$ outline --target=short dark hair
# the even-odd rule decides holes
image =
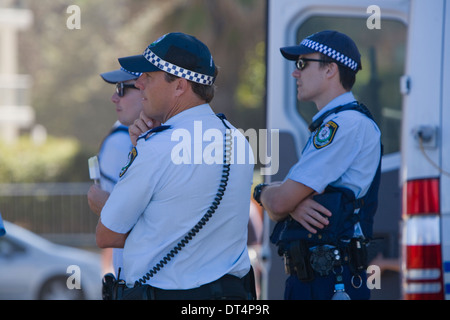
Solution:
[[[199,83],[193,82],[188,80],[191,84],[193,92],[203,100],[207,103],[211,102],[213,100],[215,93],[217,87],[213,84],[214,85],[204,85]],[[165,72],[165,78],[167,82],[171,82],[175,81],[178,77],[169,73]],[[218,66],[215,66],[215,72],[214,77],[217,78],[218,72]]]
[[[356,72],[355,72],[349,68],[334,60],[331,61],[335,63],[336,63],[338,67],[340,77],[340,81],[344,89],[348,90],[349,91],[351,90],[356,80]],[[331,59],[327,56],[321,53],[319,53],[320,57],[319,59],[327,60]],[[323,67],[327,65],[332,62],[320,62],[320,67]]]

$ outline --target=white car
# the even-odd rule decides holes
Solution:
[[[102,280],[101,267],[101,258],[99,254],[75,248],[55,244],[29,231],[4,220],[6,234],[0,238],[0,300],[23,300],[46,299],[66,300],[85,299],[92,300],[101,299],[101,284]]]

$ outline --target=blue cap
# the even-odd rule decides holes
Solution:
[[[136,79],[141,75],[141,73],[133,72],[127,70],[123,68],[107,72],[100,74],[100,75],[103,79],[105,81],[109,83],[114,84],[119,82],[123,82]]]
[[[119,58],[120,65],[126,69],[133,72],[145,72],[164,71],[179,77],[198,83],[206,85],[212,85],[215,80],[215,65],[211,54],[207,46],[193,36],[182,33],[170,33],[161,37],[147,47],[142,55]]]
[[[287,59],[297,61],[300,55],[301,55],[319,52],[327,56],[336,62],[351,69],[356,73],[361,69],[361,55],[355,43],[351,38],[344,34],[336,31],[326,30],[311,35],[302,40],[302,41],[299,45],[280,48],[282,55]]]

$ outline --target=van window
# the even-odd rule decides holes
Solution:
[[[404,74],[405,60],[407,27],[400,21],[384,19],[381,20],[381,29],[368,29],[366,24],[367,18],[329,17],[314,16],[302,23],[297,31],[297,43],[309,35],[322,30],[336,30],[346,34],[354,40],[360,50],[363,69],[358,72],[355,84],[352,91],[356,99],[367,106],[375,118],[381,130],[385,154],[400,152],[400,141],[402,110],[402,97],[400,91],[400,77]],[[297,102],[297,110],[305,121],[309,124],[317,109],[314,104],[310,102]]]

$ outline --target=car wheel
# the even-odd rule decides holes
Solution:
[[[40,300],[80,300],[84,299],[84,292],[80,289],[69,289],[66,284],[67,278],[62,276],[58,277],[52,278],[46,281],[43,285],[39,293],[38,298]]]

